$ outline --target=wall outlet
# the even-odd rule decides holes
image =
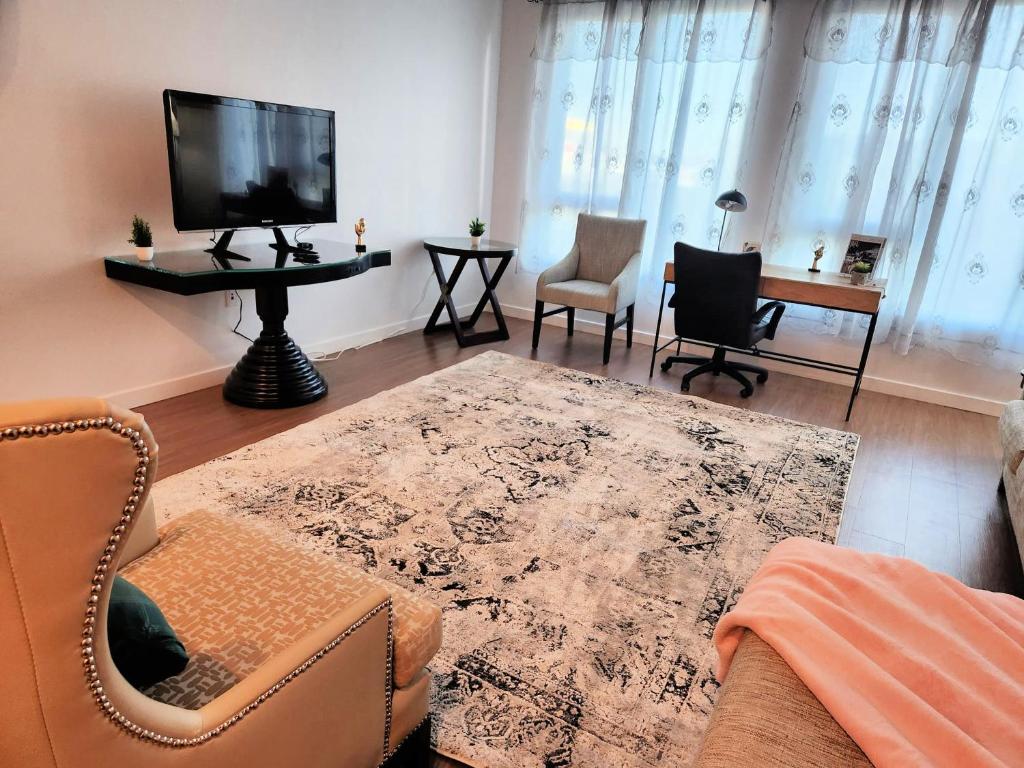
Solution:
[[[234,291],[224,291],[224,307],[232,307],[235,303],[238,300]]]

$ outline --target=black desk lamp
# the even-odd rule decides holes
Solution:
[[[720,232],[719,240],[717,249],[720,250],[726,221],[726,217],[729,212],[744,212],[747,208],[747,200],[744,194],[735,189],[723,193],[716,199],[715,205],[723,210],[723,220]]]

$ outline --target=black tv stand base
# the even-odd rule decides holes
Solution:
[[[223,385],[223,396],[229,401],[242,406],[254,408],[283,408],[299,406],[318,400],[327,394],[327,383],[312,363],[285,331],[284,321],[288,313],[287,287],[277,285],[256,288],[256,310],[263,324],[262,332],[231,372]]]
[[[280,253],[291,253],[302,254],[315,257],[316,253],[312,248],[302,248],[296,245],[289,243],[286,237],[280,228],[274,226],[273,231],[275,242],[269,245]]]
[[[235,230],[227,230],[216,240],[214,246],[204,250],[220,259],[232,259],[249,262],[251,258],[233,252],[228,249]]]
[[[227,230],[222,233],[213,246],[204,251],[222,259],[234,259],[244,261],[251,261],[251,258],[229,251],[230,241],[237,230]],[[280,254],[294,253],[309,256],[317,256],[316,251],[311,248],[302,248],[290,243],[279,227],[272,228],[274,236],[274,242],[268,245]]]

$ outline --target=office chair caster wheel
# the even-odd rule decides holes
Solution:
[[[753,393],[753,389],[752,388],[748,389],[743,389],[740,394],[743,399],[750,398]]]
[[[690,390],[690,386],[689,382],[685,381],[683,381],[680,387],[680,391],[687,392]]]
[[[668,372],[672,365],[672,363],[670,362],[663,362],[660,366],[660,368],[663,373]]]
[[[758,373],[756,377],[756,381],[762,384],[766,382],[768,378],[768,373],[767,372],[763,373]]]

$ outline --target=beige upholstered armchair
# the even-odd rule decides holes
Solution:
[[[96,400],[83,399],[0,405],[0,675],[4,681],[0,710],[0,764],[13,767],[174,766],[325,766],[429,765],[428,675],[423,668],[440,645],[439,609],[394,586],[282,542],[263,529],[204,512],[186,514],[158,531],[150,493],[157,466],[157,445],[141,416]],[[142,692],[132,688],[112,662],[107,632],[107,610],[113,576],[118,571],[153,597],[188,650],[191,661],[181,674]]]
[[[615,330],[623,324],[627,326],[627,348],[631,347],[640,262],[646,226],[646,221],[593,216],[581,213],[578,218],[575,243],[567,256],[538,276],[532,347],[536,349],[539,343],[542,318],[565,311],[567,315],[567,334],[573,336],[575,308],[605,313],[605,330],[603,354],[604,365],[609,362],[612,337]],[[544,312],[545,303],[563,305],[555,309]],[[616,319],[624,309],[624,317]]]

